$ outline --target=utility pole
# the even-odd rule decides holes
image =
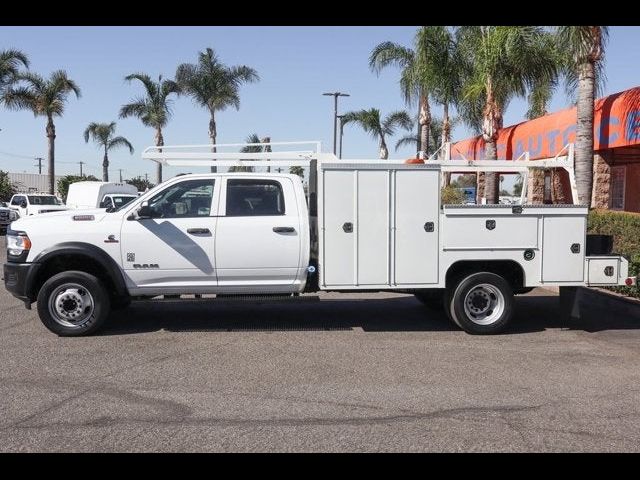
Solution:
[[[334,96],[334,105],[333,128],[333,150],[334,156],[337,151],[336,149],[337,145],[337,122],[338,114],[337,116],[338,104],[338,97],[342,96],[347,97],[351,95],[345,93],[339,92],[334,92],[330,93],[323,93],[324,96]]]
[[[79,163],[80,169],[80,175],[82,178],[83,174],[83,171],[82,166],[87,162],[80,161],[76,163]]]
[[[343,119],[345,115],[338,115],[337,117],[339,120],[340,125],[339,138],[340,136],[339,145],[339,154],[338,158],[342,160],[342,155],[343,135],[343,128],[344,126]]]
[[[35,157],[35,161],[36,159],[38,162],[38,174],[41,174],[42,172],[42,162],[44,159],[40,157]]]
[[[148,173],[143,174],[145,175],[145,182],[149,183],[148,182]]]
[[[118,169],[119,173],[119,180],[121,184],[123,182],[122,175],[123,169],[119,168],[121,169]]]

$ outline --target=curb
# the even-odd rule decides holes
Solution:
[[[579,287],[580,297],[581,302],[592,304],[597,307],[609,309],[622,314],[640,318],[640,300],[633,298],[620,295],[603,289],[595,288]]]

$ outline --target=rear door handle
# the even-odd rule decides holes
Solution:
[[[191,228],[187,229],[187,231],[188,233],[193,235],[200,234],[209,234],[211,233],[209,229],[207,228]]]
[[[273,227],[273,232],[278,233],[293,233],[295,232],[295,228],[293,227]]]

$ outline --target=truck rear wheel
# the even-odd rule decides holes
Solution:
[[[109,314],[110,304],[108,293],[100,281],[92,275],[79,271],[69,271],[57,274],[48,279],[43,285],[38,294],[37,303],[39,317],[46,328],[60,336],[77,336],[90,335],[102,327]]]
[[[466,276],[459,281],[450,292],[445,301],[445,309],[448,302],[449,314],[454,322],[467,333],[474,334],[494,334],[503,331],[513,315],[513,292],[509,283],[502,277],[496,274],[487,272],[480,272]]]

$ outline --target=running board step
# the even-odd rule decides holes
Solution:
[[[134,302],[172,303],[184,301],[195,302],[232,303],[264,303],[303,302],[312,302],[319,301],[319,296],[315,295],[278,295],[266,294],[262,295],[256,294],[221,294],[213,296],[211,295],[201,295],[195,296],[192,294],[188,295],[168,295],[149,298],[133,299]]]

